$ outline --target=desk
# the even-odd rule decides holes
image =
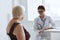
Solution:
[[[58,29],[51,29],[45,31],[48,33],[48,40],[60,40],[60,29],[56,28]]]

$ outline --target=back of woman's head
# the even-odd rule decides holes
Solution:
[[[13,18],[19,18],[22,14],[23,16],[24,11],[25,11],[23,7],[23,6],[18,5],[18,6],[13,7],[12,12]]]

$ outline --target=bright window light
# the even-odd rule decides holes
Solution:
[[[55,20],[60,20],[59,17],[60,19],[60,0],[45,0],[45,3],[44,3],[46,7],[47,10],[46,11],[47,13],[46,14],[50,16]]]

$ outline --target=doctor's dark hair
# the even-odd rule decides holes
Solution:
[[[43,9],[45,12],[45,7],[43,5],[39,5],[41,6],[38,6],[38,10],[41,9]]]

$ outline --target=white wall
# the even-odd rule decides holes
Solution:
[[[7,1],[9,0],[0,0],[0,40],[6,40],[6,29],[8,20],[7,19],[8,17],[7,16],[10,12],[11,14],[11,10],[10,10],[12,5],[11,4],[11,0]]]

